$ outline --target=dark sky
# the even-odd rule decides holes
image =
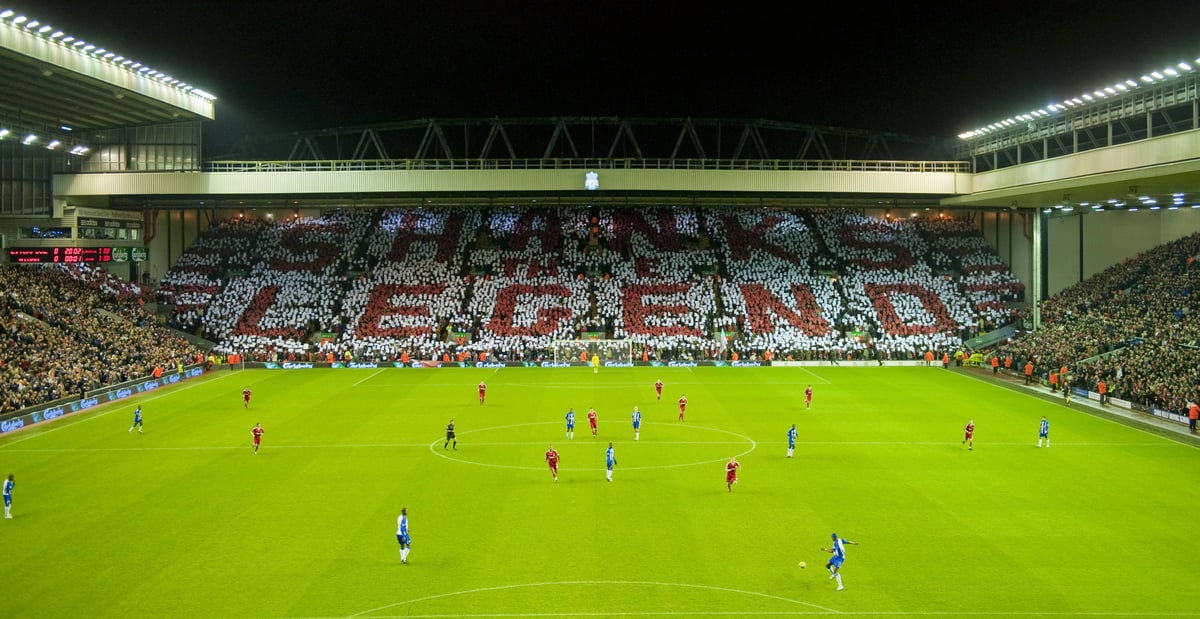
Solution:
[[[159,0],[153,1],[9,0],[12,8],[217,94],[217,120],[208,127],[214,135],[283,132],[438,117],[625,116],[764,119],[943,138],[1200,55],[1200,3],[1191,0],[889,3],[871,9],[866,3],[718,3],[716,12],[697,2],[485,2],[446,0],[430,2]]]

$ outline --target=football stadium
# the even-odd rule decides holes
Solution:
[[[1196,542],[1200,336],[1200,57],[1167,58],[1095,87],[951,136],[928,138],[762,119],[597,116],[429,118],[256,136],[235,159],[206,152],[203,129],[217,117],[223,97],[60,23],[0,5],[0,469],[4,498],[0,616],[161,618],[610,617],[1200,617],[1200,544]]]

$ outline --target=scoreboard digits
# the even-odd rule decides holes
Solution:
[[[19,263],[69,263],[92,262],[112,262],[112,247],[39,247],[37,248],[11,248],[7,250],[10,262]]]

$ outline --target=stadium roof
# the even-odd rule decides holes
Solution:
[[[0,7],[0,81],[4,92],[0,99],[0,126],[13,132],[54,133],[213,118],[215,96],[131,58],[92,42],[81,40],[51,24],[41,23],[35,17]]]

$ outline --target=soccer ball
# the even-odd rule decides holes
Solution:
[[[803,569],[806,568],[806,562],[804,561],[800,561],[798,565],[800,567],[799,568]]]

